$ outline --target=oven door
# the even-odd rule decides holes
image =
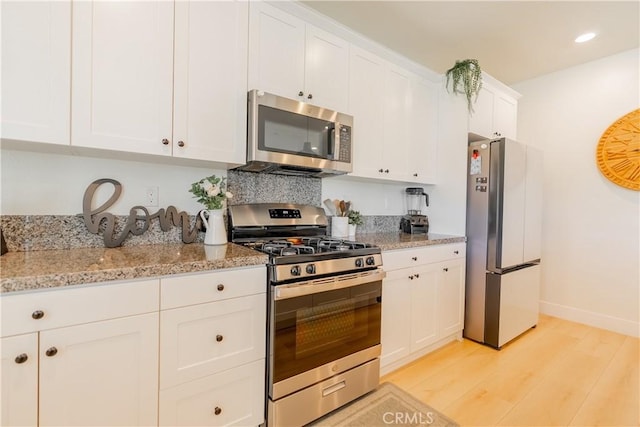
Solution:
[[[376,358],[380,353],[381,299],[382,280],[386,274],[380,269],[272,287],[270,300],[269,363],[269,393],[272,401],[322,380]]]

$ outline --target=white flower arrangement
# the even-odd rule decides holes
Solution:
[[[219,178],[214,175],[212,175],[192,184],[189,192],[193,193],[200,203],[204,204],[208,210],[217,209],[222,209],[224,200],[233,198],[233,194],[229,191],[225,191],[226,183],[226,178],[224,177]]]

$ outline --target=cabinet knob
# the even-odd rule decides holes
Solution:
[[[410,258],[414,261],[417,261],[418,259],[418,258],[414,256],[415,257]]]
[[[32,318],[38,320],[36,319],[40,319],[44,317],[44,312],[40,310],[37,310],[32,313]]]
[[[446,268],[443,268],[444,273],[445,272],[448,272],[448,268],[444,267]]]
[[[312,94],[308,94],[307,98],[310,99],[314,98],[313,97]]]
[[[51,347],[45,351],[46,356],[51,357],[56,355],[58,351],[56,347]]]
[[[214,410],[214,414],[216,415],[220,415],[222,413],[222,409],[219,407],[215,407]]]
[[[459,254],[459,252],[460,251],[456,250],[455,249],[454,254],[458,255],[456,254]]]
[[[412,276],[411,274],[409,277],[410,280],[413,280],[414,278],[413,274]]]
[[[219,291],[223,291],[225,287],[224,286],[223,284],[218,284],[217,286],[217,290]]]
[[[179,147],[184,147],[185,145],[186,144],[182,141],[178,141],[178,143],[177,143]]]
[[[25,363],[28,359],[28,355],[25,353],[21,353],[23,354],[19,354],[15,359],[15,363],[20,364]]]
[[[165,138],[163,139],[162,140],[162,144],[165,145],[169,145],[169,140]]]
[[[413,277],[418,278],[420,277],[419,274],[414,274],[416,275]]]
[[[304,95],[303,91],[299,91],[298,96],[303,96]]]
[[[385,169],[384,173],[385,171],[385,173],[389,173],[389,169]]]
[[[418,177],[418,173],[414,173],[413,175],[414,177]]]
[[[223,336],[218,334],[217,336],[216,334],[216,341],[219,342],[223,341]]]
[[[385,171],[382,169],[377,170],[381,173],[382,173]]]

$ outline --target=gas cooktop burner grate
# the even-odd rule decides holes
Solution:
[[[303,237],[299,238],[292,238],[264,241],[257,241],[244,244],[252,248],[274,256],[303,255],[309,255],[318,253],[337,252],[374,247],[370,244],[346,240],[323,237]]]

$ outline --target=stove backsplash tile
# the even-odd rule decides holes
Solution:
[[[233,205],[251,203],[288,203],[307,204],[321,207],[322,189],[321,179],[317,178],[255,173],[229,170],[227,176],[228,189],[235,196],[228,202]]]

